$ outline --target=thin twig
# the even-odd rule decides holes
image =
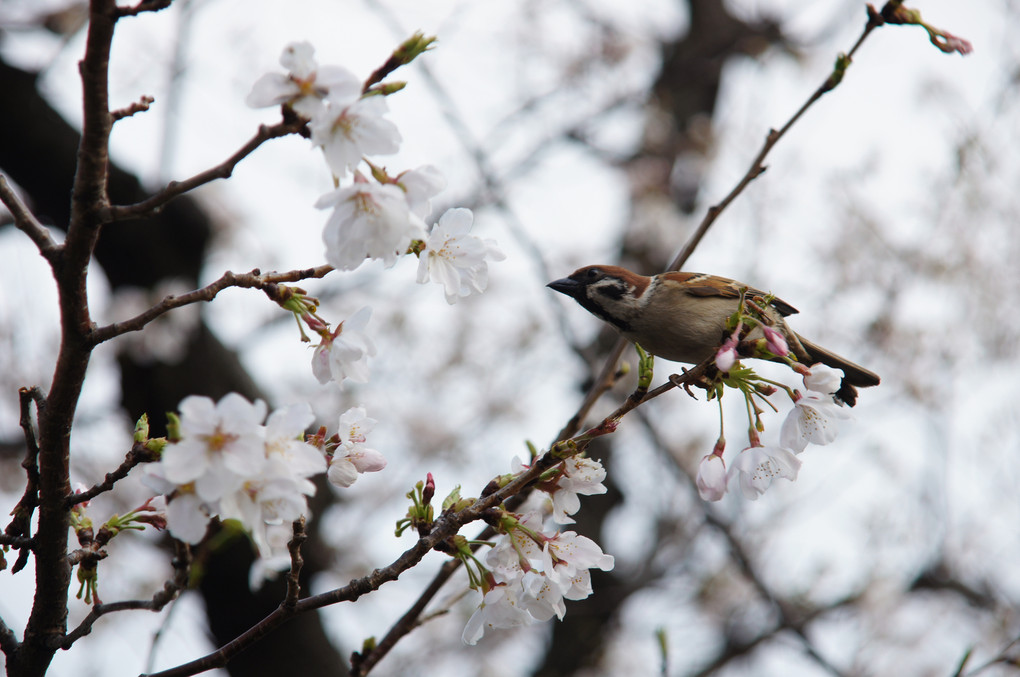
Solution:
[[[41,255],[49,261],[59,252],[60,246],[53,240],[45,226],[38,220],[16,192],[12,189],[4,175],[0,173],[0,199],[11,213],[16,227],[27,235],[36,245]]]
[[[147,95],[143,95],[138,102],[133,103],[125,108],[115,110],[110,113],[113,122],[132,116],[140,112],[144,112],[148,111],[151,105],[155,100],[154,97]]]
[[[778,142],[815,103],[839,84],[854,55],[871,32],[883,24],[881,17],[868,6],[868,21],[862,33],[848,53],[839,57],[835,69],[778,131],[770,129],[762,146],[747,171],[730,192],[719,202],[709,208],[701,223],[665,271],[679,270],[691,255],[717,218],[746,187],[766,170],[764,160]]]
[[[7,656],[13,656],[20,646],[20,644],[15,633],[8,627],[4,621],[0,617],[0,651]]]
[[[26,485],[24,494],[10,514],[14,517],[4,531],[4,535],[10,538],[22,537],[31,538],[31,526],[33,514],[38,504],[39,469],[38,464],[39,449],[37,436],[32,417],[31,406],[34,402],[37,414],[45,408],[45,400],[40,389],[34,387],[19,389],[20,407],[20,422],[26,442],[26,453],[21,465],[26,470]],[[23,547],[11,570],[13,575],[26,566],[30,549],[34,542],[27,547]]]
[[[293,522],[292,527],[293,538],[287,543],[291,561],[291,567],[286,577],[287,589],[286,596],[282,606],[289,610],[293,610],[300,596],[300,574],[303,564],[303,559],[300,551],[302,544],[308,539],[305,530],[305,517],[301,516]]]
[[[228,271],[215,281],[200,289],[177,296],[170,295],[154,306],[130,319],[97,328],[90,333],[90,340],[96,345],[126,333],[143,329],[146,325],[173,309],[199,302],[210,302],[222,291],[232,287],[271,290],[273,285],[323,277],[335,269],[327,264],[313,268],[294,270],[282,273],[262,273],[257,269],[247,273],[235,273]]]
[[[30,549],[34,544],[34,539],[27,536],[10,535],[6,533],[0,533],[0,546],[11,547],[17,549]]]
[[[106,474],[102,482],[91,487],[86,491],[69,495],[65,501],[65,507],[69,509],[75,505],[88,501],[105,492],[113,489],[115,483],[127,476],[131,469],[142,463],[152,462],[158,459],[157,455],[146,447],[143,443],[135,442],[120,465],[113,471]]]
[[[160,11],[171,6],[173,0],[143,0],[136,5],[131,7],[119,7],[117,13],[117,17],[120,18],[138,15],[142,13]]]
[[[172,565],[174,569],[174,576],[165,582],[162,589],[155,593],[150,600],[132,600],[94,605],[90,612],[75,629],[64,636],[55,638],[52,647],[67,650],[79,639],[91,633],[94,624],[103,616],[109,613],[128,610],[146,610],[158,612],[175,599],[187,585],[190,572],[191,557],[189,547],[179,541],[175,543],[176,550]]]
[[[104,213],[104,221],[109,222],[145,216],[155,212],[172,199],[209,182],[230,177],[236,165],[267,141],[300,132],[305,126],[305,121],[299,119],[292,121],[284,121],[271,126],[261,125],[255,135],[236,152],[220,164],[197,174],[183,181],[172,181],[162,190],[142,201],[131,205],[117,205],[107,208]]]

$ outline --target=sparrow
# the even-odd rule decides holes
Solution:
[[[738,310],[742,290],[747,300],[756,300],[760,307],[768,295],[736,281],[718,276],[687,272],[670,272],[649,277],[637,274],[619,266],[593,265],[580,268],[569,276],[549,283],[548,287],[573,298],[583,307],[651,354],[670,361],[697,364],[713,356],[727,337],[726,320]],[[772,327],[783,336],[797,360],[809,366],[819,362],[844,372],[843,382],[835,397],[853,407],[857,396],[856,387],[877,386],[881,380],[876,374],[800,336],[789,328],[784,318],[799,311],[781,299],[773,298],[767,306],[762,308]],[[758,326],[744,338],[755,341],[765,335]]]

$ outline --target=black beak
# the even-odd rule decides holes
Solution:
[[[568,277],[559,279],[549,283],[545,286],[573,298],[577,299],[581,293],[583,288],[582,284]]]

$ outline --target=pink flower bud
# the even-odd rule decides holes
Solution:
[[[430,471],[427,475],[427,479],[423,490],[422,501],[425,505],[429,504],[435,493],[435,481]]]
[[[716,354],[715,359],[715,366],[723,373],[729,372],[737,360],[737,354],[734,346],[730,345],[729,339],[720,348]]]
[[[784,336],[772,328],[764,325],[762,328],[767,341],[767,348],[770,352],[778,357],[785,357],[789,352],[788,344]]]

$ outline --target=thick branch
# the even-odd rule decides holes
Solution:
[[[225,289],[233,287],[270,290],[273,285],[315,278],[321,278],[333,270],[332,266],[323,265],[315,268],[288,271],[284,273],[269,273],[263,274],[257,269],[247,273],[235,273],[228,271],[217,280],[202,288],[179,296],[168,296],[161,302],[133,318],[96,329],[90,335],[92,342],[97,345],[128,332],[141,330],[148,324],[170,310],[199,302],[209,302]]]
[[[117,9],[114,0],[92,0],[84,60],[80,64],[83,92],[83,126],[72,193],[71,216],[64,245],[51,263],[59,295],[61,334],[60,348],[45,408],[39,415],[39,491],[38,528],[35,537],[35,595],[23,642],[9,664],[8,671],[27,677],[40,677],[46,673],[54,652],[53,643],[66,633],[68,589],[72,571],[67,559],[67,543],[70,515],[63,502],[71,492],[69,478],[70,434],[91,352],[85,337],[91,326],[86,283],[88,268],[100,232],[100,212],[107,205],[108,144],[111,122],[108,105],[108,67]]]
[[[223,162],[188,179],[181,181],[172,181],[162,190],[143,201],[130,205],[111,206],[104,213],[105,220],[109,222],[149,215],[174,198],[214,180],[229,178],[237,164],[253,152],[266,141],[296,133],[300,133],[306,124],[303,120],[281,122],[271,126],[261,125],[255,135],[236,152]]]

